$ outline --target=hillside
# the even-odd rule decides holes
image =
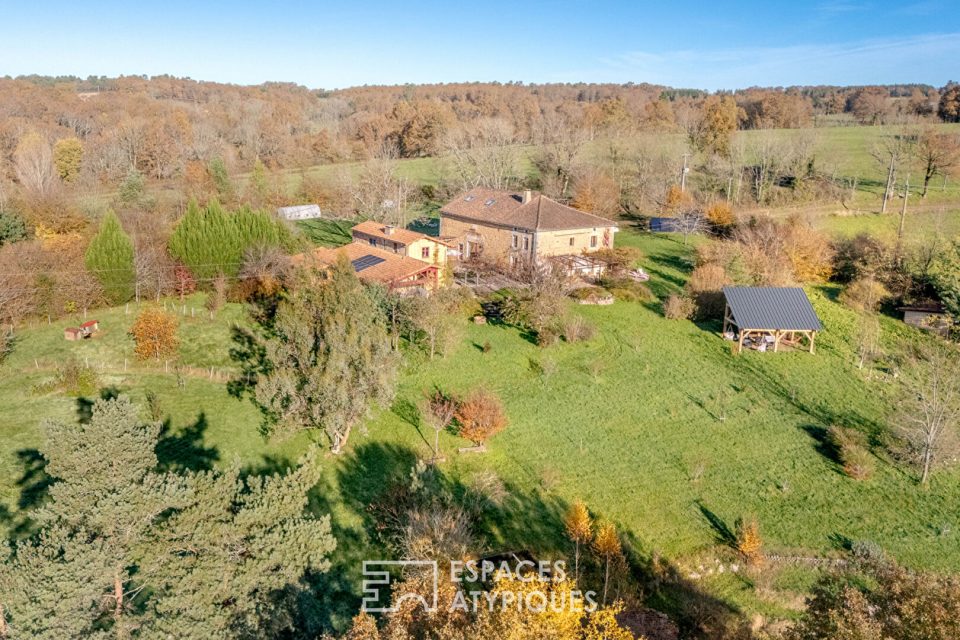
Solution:
[[[911,567],[960,571],[960,547],[956,543],[960,505],[960,476],[956,471],[938,475],[926,490],[876,446],[877,474],[863,483],[845,477],[823,446],[824,429],[839,424],[877,435],[891,411],[893,383],[884,360],[862,372],[855,367],[855,315],[835,302],[836,288],[826,286],[807,289],[826,327],[814,356],[801,352],[734,356],[713,325],[663,319],[658,304],[618,302],[608,307],[578,307],[578,312],[598,329],[594,340],[539,349],[510,326],[467,324],[463,343],[447,357],[429,362],[420,352],[408,352],[397,401],[368,422],[366,435],[356,434],[344,456],[323,459],[324,481],[315,491],[314,509],[333,514],[341,552],[325,585],[339,625],[355,610],[360,559],[384,553],[367,507],[395,481],[408,476],[415,460],[430,455],[428,436],[416,416],[421,393],[434,385],[459,393],[484,384],[503,397],[511,423],[483,455],[456,455],[461,439],[442,433],[441,446],[449,458],[441,470],[462,487],[484,486],[492,505],[483,525],[489,551],[528,549],[565,554],[560,517],[567,505],[579,497],[626,532],[635,563],[661,557],[685,576],[702,573],[696,567],[728,558],[723,541],[737,518],[751,514],[759,519],[770,555],[834,558],[849,541],[872,540]],[[245,322],[241,308],[231,304],[210,320],[199,296],[167,303],[181,311],[182,382],[170,367],[134,364],[128,329],[135,315],[122,307],[95,312],[103,331],[90,341],[64,342],[61,322],[20,330],[13,353],[0,369],[0,497],[8,527],[16,526],[43,491],[44,475],[35,451],[42,418],[77,416],[90,401],[40,389],[64,361],[87,362],[100,372],[100,387],[129,395],[147,411],[147,393],[156,394],[155,406],[167,425],[159,452],[162,463],[200,469],[238,459],[249,469],[277,469],[294,463],[306,444],[306,435],[283,442],[264,441],[259,432],[260,417],[251,403],[228,395],[230,325]],[[774,564],[769,589],[761,592],[733,573],[690,579],[689,588],[747,612],[790,616],[816,573],[805,564]],[[642,248],[654,293],[660,298],[682,287],[690,267],[691,250],[674,238],[624,231],[617,241]],[[882,344],[890,351],[924,337],[893,318],[882,318]],[[670,592],[662,594],[664,609],[676,605]]]

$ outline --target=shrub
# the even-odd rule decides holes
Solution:
[[[643,258],[643,254],[640,249],[633,247],[618,247],[601,249],[590,254],[590,258],[601,262],[606,268],[606,272],[613,275],[618,275],[633,268]]]
[[[160,399],[156,392],[148,390],[145,395],[146,401],[151,420],[158,423],[163,417],[163,413],[164,413]]]
[[[663,309],[664,317],[668,319],[675,320],[687,319],[691,318],[695,310],[695,302],[688,297],[677,294],[672,294],[663,302]]]
[[[212,289],[206,297],[205,306],[208,311],[215,312],[222,308],[226,302],[227,298],[227,279],[221,274],[214,279]]]
[[[571,343],[590,340],[593,336],[595,332],[595,328],[579,315],[573,315],[566,320],[563,327],[563,336],[566,341]]]
[[[856,480],[864,480],[872,476],[875,466],[875,462],[867,447],[864,435],[855,430],[838,426],[832,426],[828,431],[827,438],[828,444],[832,449],[837,461],[842,467],[845,474]]]
[[[728,202],[722,201],[718,201],[708,206],[705,213],[708,220],[714,225],[720,227],[731,226],[734,222],[734,217],[732,208]]]
[[[484,389],[477,389],[458,404],[455,414],[461,436],[473,442],[479,448],[484,448],[487,440],[501,431],[507,424],[507,418],[500,399],[493,393]]]
[[[595,304],[604,299],[608,298],[612,294],[604,288],[599,286],[589,286],[585,287],[580,287],[575,289],[570,292],[569,296],[575,300]]]
[[[705,264],[696,267],[690,275],[687,284],[687,289],[691,292],[695,293],[713,291],[720,291],[725,285],[732,284],[723,266],[716,264]]]
[[[11,243],[26,239],[27,235],[27,229],[24,220],[13,212],[0,210],[0,246],[6,243]]]
[[[95,394],[99,386],[99,377],[95,370],[89,365],[80,363],[74,360],[69,360],[57,367],[54,379],[47,383],[40,385],[34,390],[39,393],[49,392],[58,390],[75,397],[88,396]]]
[[[0,363],[3,363],[7,356],[12,352],[13,340],[12,334],[2,330],[0,330]]]
[[[489,341],[485,341],[481,349],[483,353],[488,353],[492,351],[492,346],[490,342]]]
[[[844,288],[839,297],[840,301],[847,306],[855,310],[865,312],[876,312],[885,298],[890,297],[890,293],[883,284],[868,276],[856,279]]]
[[[600,282],[601,286],[611,293],[616,299],[631,302],[649,302],[655,300],[655,297],[646,285],[627,277],[603,277]]]
[[[758,521],[754,518],[750,517],[737,519],[735,537],[735,544],[737,551],[741,553],[748,562],[752,564],[756,564],[762,561],[762,553],[763,541]]]
[[[178,346],[177,329],[177,320],[175,316],[157,307],[148,307],[140,313],[130,331],[135,341],[136,345],[134,350],[137,357],[142,360],[153,358],[158,360],[163,357],[172,356],[176,354]]]
[[[540,330],[536,332],[536,341],[538,346],[545,347],[556,344],[562,336],[562,330],[558,327],[554,325],[550,325],[541,328]]]

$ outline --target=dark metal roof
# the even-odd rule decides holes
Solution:
[[[736,325],[741,329],[764,329],[794,331],[820,331],[823,327],[803,289],[796,287],[724,287],[723,291]]]

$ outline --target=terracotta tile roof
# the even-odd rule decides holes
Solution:
[[[299,254],[292,257],[292,262],[297,265],[319,266],[333,264],[341,253],[350,261],[355,264],[355,270],[358,266],[357,261],[372,263],[356,272],[362,281],[390,284],[418,274],[436,267],[425,262],[380,249],[361,242],[353,242],[338,248],[318,248],[309,253]]]
[[[530,200],[523,204],[523,192],[502,191],[477,187],[459,196],[442,207],[441,214],[476,221],[482,224],[489,224],[535,231],[546,231],[618,226],[613,221],[563,205],[537,192],[532,192]]]

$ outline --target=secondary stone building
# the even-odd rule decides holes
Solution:
[[[516,192],[495,190],[477,187],[459,196],[442,207],[441,214],[440,236],[455,246],[461,260],[480,258],[512,265],[523,260],[535,260],[555,256],[583,254],[613,247],[617,225],[610,220],[566,206],[538,193],[530,191]]]

